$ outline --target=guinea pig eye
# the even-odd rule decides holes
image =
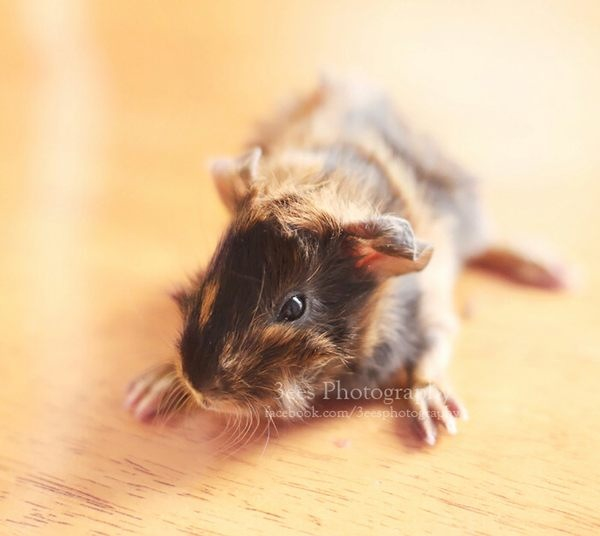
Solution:
[[[306,307],[306,297],[300,294],[296,294],[289,298],[283,305],[278,316],[278,320],[290,322],[299,319],[304,314]]]

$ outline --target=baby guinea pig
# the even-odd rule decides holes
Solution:
[[[364,388],[396,386],[405,388],[420,437],[429,444],[435,443],[438,425],[455,434],[457,417],[466,417],[466,410],[448,390],[446,373],[458,320],[453,310],[453,290],[457,275],[469,261],[527,284],[556,289],[565,283],[561,269],[510,248],[492,245],[480,210],[476,180],[407,128],[384,95],[373,89],[354,84],[327,82],[289,106],[264,126],[241,157],[216,161],[212,172],[221,197],[233,218],[208,266],[176,297],[184,320],[175,361],[148,372],[131,384],[126,404],[142,421],[155,415],[166,395],[176,390],[203,408],[224,412],[253,412],[263,414],[269,408],[292,414],[307,407],[334,380],[345,386]]]

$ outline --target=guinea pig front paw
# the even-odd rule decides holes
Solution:
[[[438,425],[442,425],[452,436],[457,433],[456,419],[461,418],[465,421],[468,417],[467,412],[463,405],[453,396],[439,386],[433,383],[426,384],[412,387],[409,403],[418,436],[429,445],[435,445]]]
[[[173,412],[181,406],[187,397],[186,393],[178,380],[174,366],[170,364],[165,364],[151,368],[139,376],[129,384],[124,402],[124,407],[133,414],[135,418],[141,421],[148,421],[160,415],[166,415]]]

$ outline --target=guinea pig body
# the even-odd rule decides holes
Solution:
[[[361,388],[403,386],[420,435],[427,443],[434,443],[440,423],[452,434],[456,431],[455,418],[467,415],[463,407],[448,391],[446,373],[457,323],[453,307],[453,288],[461,268],[473,258],[488,268],[499,268],[513,276],[524,275],[526,282],[548,287],[559,283],[557,274],[547,267],[507,248],[501,252],[491,247],[478,200],[476,181],[427,142],[410,131],[395,112],[389,101],[378,91],[351,84],[325,83],[262,126],[246,153],[237,158],[215,161],[213,173],[221,198],[232,214],[232,221],[207,268],[177,297],[184,317],[178,357],[173,364],[151,372],[133,384],[126,403],[142,419],[154,414],[161,397],[175,386],[201,406],[219,411],[263,411],[274,408],[293,413],[323,394],[330,382]]]
[[[435,250],[425,270],[419,269],[386,280],[381,286],[363,337],[361,355],[352,363],[349,381],[354,384],[379,385],[393,380],[398,371],[409,373],[414,381],[426,384],[442,375],[447,356],[440,360],[440,370],[423,371],[424,377],[416,379],[420,373],[414,366],[442,339],[452,336],[457,324],[452,305],[452,293],[456,277],[466,261],[484,251],[489,242],[487,228],[480,208],[476,180],[447,158],[430,142],[412,132],[397,114],[388,98],[374,88],[328,82],[293,105],[279,117],[264,126],[254,144],[261,149],[262,165],[257,184],[265,192],[272,192],[290,179],[297,185],[314,184],[315,178],[324,178],[329,184],[317,205],[327,207],[340,222],[364,221],[384,215],[398,216],[408,222],[418,240]]]

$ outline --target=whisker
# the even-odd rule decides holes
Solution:
[[[251,410],[250,405],[246,402],[246,406],[250,411],[245,413],[246,424],[243,429],[241,434],[238,435],[236,444],[234,445],[238,448],[232,453],[232,455],[245,445],[244,441],[248,434],[251,430],[254,422],[254,415]]]
[[[234,447],[239,437],[241,431],[243,419],[242,420],[243,415],[237,407],[238,411],[235,415],[235,426],[232,434],[222,447],[222,450],[227,454],[229,448]]]
[[[271,418],[268,418],[266,424],[266,440],[260,455],[262,457],[264,454],[269,443],[270,437]],[[265,433],[264,429],[263,431],[263,435]]]
[[[273,417],[271,414],[268,414],[268,419],[269,417],[270,421],[272,424],[277,436],[279,436],[279,432],[277,426]]]
[[[162,419],[165,424],[171,416],[178,412],[182,405],[190,395],[180,386],[175,387],[169,397],[168,404],[164,406],[162,414],[157,411],[157,416]]]
[[[166,413],[170,405],[172,399],[179,390],[179,385],[175,385],[173,388],[169,389],[165,395],[160,399],[156,414],[157,417],[162,416]]]
[[[226,420],[225,425],[218,434],[214,437],[210,439],[210,443],[217,443],[227,432],[231,427],[234,416],[235,415],[228,414],[224,414]]]
[[[239,441],[236,449],[229,455],[232,456],[244,448],[253,438],[260,423],[260,421],[251,402],[246,399],[244,401],[246,406],[248,409],[248,414],[250,417],[248,424],[244,431],[243,435],[239,437]]]

